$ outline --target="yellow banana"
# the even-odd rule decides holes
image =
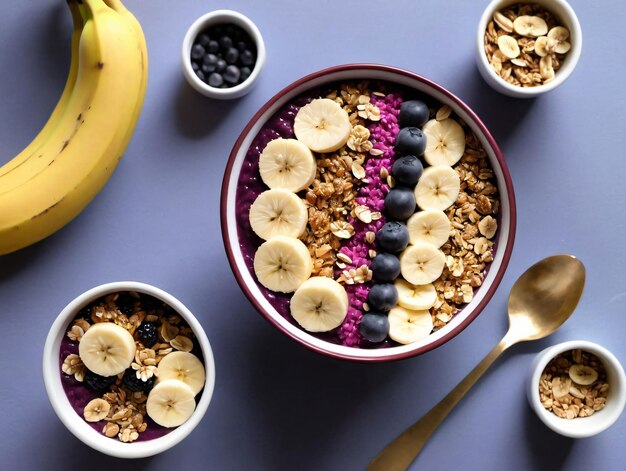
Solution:
[[[0,168],[0,177],[15,168],[26,164],[40,146],[46,142],[52,132],[59,123],[65,111],[75,84],[78,68],[78,50],[80,37],[84,22],[78,4],[73,0],[68,3],[72,15],[73,25],[73,30],[71,42],[71,60],[69,73],[61,96],[58,102],[47,121],[35,138],[31,142],[31,143],[12,159]],[[2,181],[0,178],[0,188],[2,188]]]
[[[53,155],[47,168],[36,171],[10,190],[0,194],[0,254],[8,253],[38,241],[56,231],[76,216],[102,188],[112,173],[128,144],[139,115],[146,88],[147,61],[141,59],[143,35],[139,38],[127,19],[109,7],[101,0],[83,0],[89,13],[80,41],[79,68],[74,94],[76,98],[69,103],[64,131],[71,133],[62,144],[62,148],[45,149]]]

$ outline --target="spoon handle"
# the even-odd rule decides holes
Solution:
[[[487,355],[454,389],[417,422],[408,428],[376,456],[368,466],[366,471],[405,471],[417,456],[430,436],[455,406],[506,348],[511,345],[505,338],[491,350]]]

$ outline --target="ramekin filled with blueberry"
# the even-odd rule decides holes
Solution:
[[[124,458],[137,458],[157,454],[177,444],[193,430],[205,413],[211,399],[215,378],[215,369],[211,347],[201,326],[188,309],[174,297],[151,285],[133,282],[118,282],[98,286],[84,293],[74,300],[60,313],[50,331],[44,348],[43,367],[45,385],[51,403],[59,418],[75,436],[91,447],[109,455]]]

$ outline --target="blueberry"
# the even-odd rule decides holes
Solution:
[[[426,148],[426,137],[418,127],[408,127],[406,128],[402,128],[398,134],[396,139],[394,148],[397,153],[401,155],[410,155],[421,156]]]
[[[402,103],[400,108],[399,121],[400,127],[421,127],[429,120],[429,110],[427,105],[423,102],[419,100],[411,100]]]
[[[139,326],[135,331],[137,335],[138,339],[145,347],[149,348],[153,346],[158,340],[158,328],[156,324],[152,322],[142,322]]]
[[[84,376],[84,382],[92,389],[98,391],[102,390],[114,383],[118,376],[108,376],[110,377],[101,376],[87,369]]]
[[[225,50],[233,46],[233,42],[231,37],[227,35],[224,35],[219,38],[219,44],[222,49]]]
[[[240,70],[241,77],[240,78],[241,82],[246,81],[251,74],[251,72],[252,72],[249,67],[242,67]]]
[[[237,49],[241,52],[243,52],[247,47],[247,43],[244,41],[238,41],[237,45]]]
[[[196,70],[195,72],[199,79],[204,82],[206,81],[206,77],[202,70]]]
[[[387,311],[396,306],[398,299],[398,293],[396,287],[390,283],[374,284],[369,292],[368,299],[369,305],[382,311]]]
[[[400,274],[401,269],[399,260],[395,255],[387,253],[379,253],[371,262],[371,267],[373,274],[373,278],[379,281],[391,282],[395,280]]]
[[[236,48],[232,47],[225,52],[224,57],[224,58],[228,64],[232,64],[236,63],[239,58],[239,52]]]
[[[387,337],[389,330],[389,321],[387,315],[380,313],[370,312],[363,315],[360,322],[359,331],[362,337],[373,343],[378,343],[383,341]]]
[[[225,60],[221,59],[219,59],[216,64],[216,71],[219,72],[223,72],[226,68],[227,65]]]
[[[134,392],[147,391],[153,387],[156,380],[156,376],[153,376],[144,382],[141,378],[137,378],[137,373],[134,369],[130,368],[126,370],[123,379],[124,385],[130,390]]]
[[[215,53],[219,51],[219,45],[218,41],[214,40],[211,40],[208,45],[207,49],[209,53]]]
[[[409,242],[409,234],[405,224],[396,221],[387,222],[376,234],[376,239],[381,249],[388,252],[395,253],[399,252],[405,249]]]
[[[203,64],[210,65],[214,65],[216,66],[219,59],[216,55],[212,53],[209,53],[204,56],[203,60]]]
[[[198,36],[198,38],[197,42],[201,45],[206,49],[209,45],[211,40],[210,41],[210,37],[206,34],[203,33]]]
[[[238,81],[240,77],[240,70],[234,65],[228,65],[225,70],[223,75],[224,81],[225,81],[231,84],[236,84]]]
[[[240,53],[240,60],[241,64],[245,66],[249,66],[253,64],[254,62],[254,56],[253,54],[250,50],[246,49]]]
[[[202,59],[202,58],[205,54],[205,48],[200,44],[194,44],[191,50],[191,57],[193,60],[197,60]]]
[[[191,65],[193,70],[195,71],[199,70],[200,67],[197,62],[193,61],[192,60]]]
[[[415,213],[416,205],[416,200],[412,189],[402,187],[398,187],[391,190],[384,199],[384,206],[386,215],[391,219],[406,220]]]
[[[413,155],[407,155],[402,157],[401,157],[395,161],[392,167],[392,174],[397,184],[414,187],[416,185],[423,171],[423,166],[419,158]]]
[[[213,87],[220,87],[223,83],[223,77],[219,73],[215,72],[210,75],[208,80],[208,84]]]

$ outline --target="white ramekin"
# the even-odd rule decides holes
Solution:
[[[615,356],[605,348],[595,343],[581,340],[575,340],[557,344],[538,353],[531,366],[528,383],[527,396],[530,406],[544,424],[554,431],[562,435],[573,438],[583,438],[595,435],[605,430],[615,423],[621,414],[626,403],[626,378],[623,368]],[[572,419],[560,418],[542,406],[539,395],[539,384],[541,375],[548,363],[559,354],[574,349],[580,349],[596,355],[606,369],[609,386],[609,391],[605,407],[588,417]]]
[[[476,61],[479,72],[487,83],[495,90],[506,95],[519,98],[533,98],[557,88],[569,77],[577,65],[582,49],[582,33],[579,21],[572,7],[565,0],[535,0],[531,2],[521,2],[517,0],[493,0],[485,9],[478,24],[476,42]],[[557,71],[554,79],[546,84],[533,87],[521,87],[508,83],[497,74],[489,63],[484,50],[484,36],[487,25],[496,11],[517,3],[535,3],[541,5],[555,15],[562,25],[570,31],[570,38],[571,48],[559,70]]]
[[[264,65],[266,54],[264,42],[260,32],[256,25],[247,17],[240,13],[230,10],[215,10],[200,17],[189,27],[183,41],[182,50],[182,63],[183,73],[186,79],[195,90],[208,97],[218,99],[231,99],[238,98],[248,93],[256,81]],[[256,62],[250,76],[243,82],[233,87],[227,88],[218,88],[212,87],[198,78],[191,65],[191,48],[196,37],[203,31],[209,27],[218,24],[232,24],[240,27],[247,32],[255,43],[257,51]]]
[[[211,346],[201,325],[189,310],[177,299],[159,288],[139,282],[114,282],[95,287],[78,296],[63,309],[54,322],[47,337],[43,353],[43,374],[45,387],[52,406],[57,415],[70,432],[83,442],[94,449],[111,456],[122,458],[142,458],[160,453],[179,443],[195,428],[203,417],[210,403],[214,388],[215,378],[215,366]],[[99,297],[120,291],[133,291],[150,295],[161,300],[175,310],[188,324],[197,338],[203,355],[206,372],[206,382],[199,401],[193,414],[185,423],[163,436],[152,440],[124,443],[116,439],[109,438],[92,428],[72,407],[62,387],[59,359],[61,343],[69,325],[80,309]]]

